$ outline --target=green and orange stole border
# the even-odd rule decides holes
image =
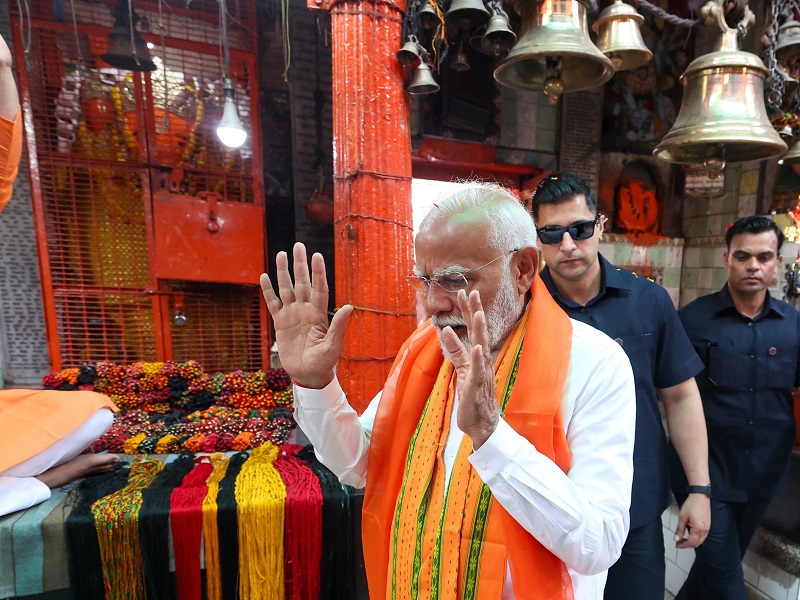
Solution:
[[[516,598],[523,600],[573,599],[571,580],[565,564],[531,536],[494,499],[466,458],[472,453],[471,440],[464,436],[447,486],[442,453],[448,435],[455,393],[455,375],[452,363],[443,359],[436,331],[428,321],[411,336],[400,351],[385,386],[371,437],[367,484],[362,515],[365,559],[371,599],[453,599],[500,600],[509,559]],[[531,289],[531,300],[524,315],[506,342],[495,365],[496,394],[506,421],[566,472],[571,464],[561,412],[561,401],[571,353],[571,323],[537,277]]]

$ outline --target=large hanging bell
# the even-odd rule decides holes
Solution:
[[[597,34],[597,48],[611,60],[616,71],[634,69],[646,64],[653,57],[652,53],[645,44],[641,34],[640,27],[645,19],[632,7],[620,0],[616,0],[613,4],[602,11],[593,25],[593,29]]]
[[[445,14],[445,21],[450,25],[459,27],[468,31],[474,28],[484,24],[489,20],[490,14],[481,0],[452,0],[451,4]]]
[[[530,1],[517,8],[523,23],[523,30],[520,39],[494,71],[494,77],[499,83],[513,88],[525,90],[544,90],[552,103],[556,103],[561,93],[593,88],[608,81],[614,74],[613,63],[598,50],[589,37],[586,13],[588,7],[583,0],[542,0],[538,2]]]
[[[407,88],[407,93],[414,95],[423,95],[437,92],[440,88],[439,84],[433,78],[430,68],[424,59],[413,71],[412,78]]]
[[[137,13],[130,8],[127,0],[119,0],[111,12],[115,18],[114,26],[108,36],[108,42],[107,51],[101,56],[102,60],[112,66],[125,70],[145,72],[154,71],[157,67],[151,58],[143,38],[135,27],[140,19]]]
[[[490,19],[485,32],[481,39],[481,47],[485,52],[496,56],[510,49],[516,41],[516,34],[510,29],[507,15],[496,1],[491,5],[494,13]]]
[[[695,59],[681,76],[684,92],[680,111],[673,126],[653,151],[658,158],[674,163],[691,164],[704,164],[712,177],[719,173],[727,163],[766,159],[786,152],[787,146],[768,120],[764,99],[764,80],[768,72],[761,59],[753,54],[737,50],[737,29],[726,28],[715,51]]]
[[[421,30],[430,31],[434,30],[441,22],[437,13],[431,5],[429,0],[423,0],[423,6],[417,14],[417,22],[418,26]]]

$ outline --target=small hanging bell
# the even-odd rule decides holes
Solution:
[[[800,22],[793,20],[788,20],[779,27],[775,48],[775,56],[779,63],[788,66],[791,61],[800,57]]]
[[[395,54],[398,60],[403,66],[418,67],[421,61],[420,46],[416,39],[416,37],[412,35],[400,50]]]
[[[616,71],[634,69],[646,64],[653,57],[652,53],[645,44],[641,34],[640,27],[645,19],[632,7],[620,0],[616,0],[613,4],[602,11],[592,27],[597,34],[597,48],[611,60]]]
[[[450,25],[459,27],[468,31],[476,27],[484,24],[489,20],[490,14],[481,0],[453,0],[445,15],[445,21]]]
[[[795,164],[800,163],[800,141],[791,141],[789,147],[788,151],[781,157],[781,161],[785,164]]]
[[[492,12],[494,13],[490,19],[485,32],[481,39],[481,46],[485,52],[497,56],[511,48],[515,43],[517,38],[515,33],[510,29],[509,25],[508,16],[497,1],[493,1],[491,5]]]
[[[715,50],[694,60],[680,78],[684,88],[683,100],[675,123],[653,152],[658,158],[674,163],[705,165],[710,175],[719,174],[727,163],[766,159],[786,152],[787,146],[769,121],[764,100],[764,81],[768,72],[760,58],[753,54],[738,50],[737,30],[726,26],[720,5],[709,6],[708,10],[723,34]]]
[[[432,31],[440,24],[440,20],[438,14],[431,5],[429,0],[423,0],[423,5],[417,15],[417,24],[420,29],[426,31]]]
[[[459,72],[463,72],[469,70],[470,66],[466,55],[463,48],[463,42],[459,42],[458,49],[451,62],[450,67],[454,70]]]
[[[419,66],[415,68],[412,75],[412,79],[407,88],[407,93],[414,95],[423,95],[438,92],[440,87],[433,77],[430,68],[426,62],[422,60]]]
[[[144,72],[154,71],[157,67],[150,55],[144,40],[136,28],[141,17],[130,7],[127,0],[119,0],[113,9],[112,13],[115,18],[114,26],[108,36],[108,42],[107,51],[100,57],[109,65],[125,70]]]

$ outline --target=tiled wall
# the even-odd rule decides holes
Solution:
[[[781,569],[764,556],[748,550],[743,561],[744,576],[750,598],[772,600],[800,600],[800,578]],[[666,591],[673,596],[677,594],[684,583],[694,560],[694,549],[676,549],[672,537],[677,526],[679,511],[678,506],[674,504],[662,514],[662,522],[665,544],[666,572]]]
[[[625,235],[619,234],[604,234],[600,247],[601,254],[613,264],[649,276],[666,289],[676,305],[679,299],[681,276],[681,267],[683,259],[683,240],[676,238],[662,238],[654,243],[645,244]]]

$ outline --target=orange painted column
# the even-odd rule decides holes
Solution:
[[[343,356],[337,373],[352,406],[360,413],[382,387],[398,349],[415,327],[414,293],[404,279],[413,266],[413,245],[411,201],[411,156],[408,101],[404,88],[403,70],[394,56],[400,45],[404,0],[335,0],[330,3],[332,30],[332,93],[333,101],[335,278],[337,306],[352,304],[356,308],[350,318]]]

